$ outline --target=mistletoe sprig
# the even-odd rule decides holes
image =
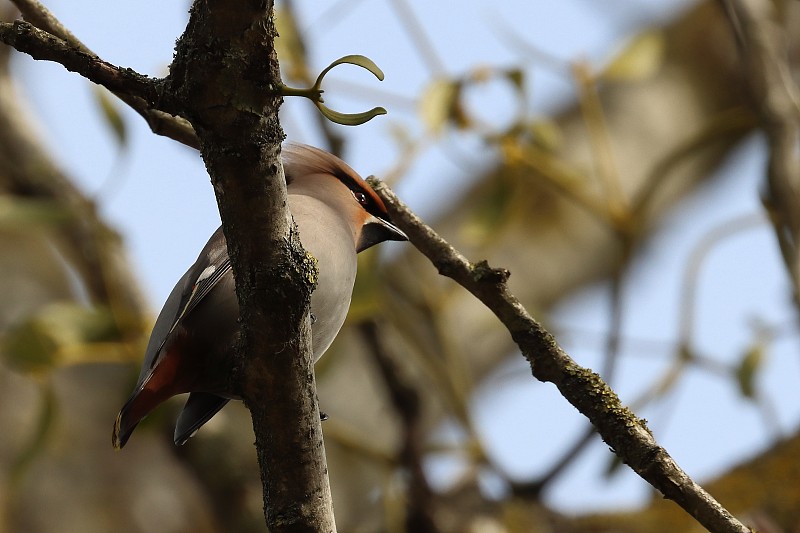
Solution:
[[[321,87],[322,82],[327,73],[340,64],[350,64],[358,66],[367,70],[375,76],[378,80],[383,81],[384,75],[380,68],[370,59],[361,55],[347,55],[336,60],[322,70],[313,86],[306,88],[297,88],[281,85],[280,91],[283,96],[298,96],[307,98],[312,101],[322,114],[331,121],[342,125],[353,126],[364,124],[376,116],[388,113],[383,107],[378,106],[364,112],[348,114],[333,110],[324,105],[324,101],[321,95],[324,91]]]

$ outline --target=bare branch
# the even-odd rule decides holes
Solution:
[[[370,183],[386,204],[394,222],[407,233],[411,242],[429,259],[442,275],[449,277],[466,289],[488,307],[503,323],[531,365],[533,374],[540,381],[553,383],[567,400],[589,419],[612,450],[639,475],[660,491],[667,498],[673,500],[709,530],[717,532],[746,533],[751,531],[735,518],[710,495],[690,478],[655,440],[644,422],[620,402],[618,396],[597,374],[579,365],[564,352],[550,333],[534,320],[507,287],[506,282],[510,274],[507,270],[490,267],[485,261],[471,263],[407,208],[386,185],[372,177]]]
[[[405,378],[387,351],[387,347],[381,338],[378,323],[374,320],[368,320],[359,325],[359,329],[370,348],[381,375],[384,380],[393,405],[403,424],[403,436],[401,448],[399,452],[400,462],[407,470],[409,480],[407,503],[406,530],[421,533],[435,533],[439,531],[434,520],[434,494],[429,485],[424,471],[422,443],[423,439],[422,408],[419,391]]]
[[[144,118],[153,133],[168,137],[192,148],[199,149],[199,142],[191,124],[184,118],[175,113],[153,107],[150,99],[139,94],[122,91],[118,92],[110,88],[114,94]],[[77,51],[96,57],[96,55],[62,24],[58,20],[53,13],[37,0],[14,0],[14,3],[27,21],[36,27],[66,42],[69,47]]]
[[[37,0],[10,0],[19,10],[25,20],[37,27],[67,42],[71,47],[76,48],[86,53],[96,55],[86,46],[48,10],[47,7]]]
[[[16,21],[12,23],[0,23],[0,40],[37,60],[45,60],[59,63],[71,72],[75,72],[88,79],[113,91],[134,95],[153,102],[159,98],[155,81],[130,69],[123,69],[106,62],[94,55],[71,46],[63,40],[22,21]]]
[[[773,223],[783,259],[794,287],[795,302],[800,303],[800,93],[791,75],[787,32],[779,23],[774,3],[766,0],[721,0],[729,17],[748,68],[747,76],[754,105],[760,116],[762,126],[770,147],[766,193],[763,201]]]

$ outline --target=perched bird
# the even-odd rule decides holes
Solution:
[[[229,364],[240,331],[238,303],[225,238],[220,228],[213,234],[196,261],[177,283],[160,312],[150,337],[140,375],[134,391],[118,415],[113,430],[113,446],[122,449],[139,422],[157,406],[174,395],[189,392],[189,397],[177,421],[173,440],[178,446],[184,443],[234,396],[226,390],[224,367]],[[336,156],[310,146],[289,144],[282,149],[282,157],[287,185],[289,209],[298,227],[303,245],[318,260],[318,284],[311,298],[313,356],[315,363],[328,348],[341,328],[349,308],[357,267],[356,253],[387,240],[406,240],[406,235],[391,223],[383,202],[358,174]]]

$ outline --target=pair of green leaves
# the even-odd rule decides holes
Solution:
[[[323,115],[333,122],[344,125],[352,126],[364,124],[376,116],[388,113],[383,107],[375,107],[365,112],[348,114],[333,110],[324,105],[324,101],[321,96],[324,91],[321,87],[322,82],[327,73],[337,66],[343,64],[352,64],[363,68],[371,73],[380,81],[384,80],[384,75],[380,68],[370,59],[361,55],[347,55],[333,62],[320,73],[312,87],[303,89],[281,86],[281,93],[285,96],[300,96],[310,99]]]

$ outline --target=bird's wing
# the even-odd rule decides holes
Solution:
[[[227,253],[226,243],[222,230],[218,228],[199,255],[196,261],[178,282],[167,299],[157,319],[150,337],[138,382],[140,386],[156,364],[163,347],[175,329],[188,314],[206,297],[231,269],[230,260]]]
[[[196,306],[217,284],[227,272],[231,270],[231,264],[227,253],[221,263],[217,264],[208,264],[197,276],[193,276],[192,270],[187,280],[192,280],[194,277],[194,282],[183,291],[181,301],[179,305],[180,312],[175,318],[171,328],[170,333],[181,320],[193,310]]]

